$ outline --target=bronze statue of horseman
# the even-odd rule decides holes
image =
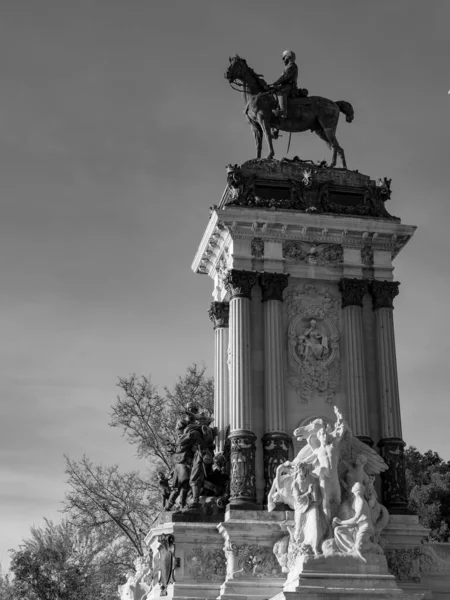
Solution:
[[[282,76],[271,86],[247,64],[246,60],[237,55],[229,59],[230,63],[225,75],[230,84],[238,85],[238,90],[244,93],[246,105],[244,112],[254,134],[257,153],[257,158],[261,158],[263,133],[269,148],[268,159],[274,156],[273,140],[279,130],[287,132],[301,132],[309,130],[313,131],[333,149],[333,157],[330,166],[335,168],[338,154],[344,168],[347,168],[344,151],[335,136],[340,113],[344,114],[348,123],[353,122],[354,112],[351,104],[345,101],[334,101],[318,96],[306,96],[306,90],[298,90],[296,82],[298,72],[295,63],[295,56],[290,50],[283,53],[283,60],[286,66]],[[276,96],[279,95],[279,103]]]

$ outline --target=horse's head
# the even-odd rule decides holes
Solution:
[[[225,78],[229,81],[230,84],[236,81],[243,81],[244,68],[248,66],[245,60],[237,55],[232,58],[230,56],[229,61],[230,63],[227,70],[225,74]]]

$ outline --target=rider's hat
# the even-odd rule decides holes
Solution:
[[[290,50],[285,50],[282,55],[282,58],[288,57],[292,60],[294,61],[296,60],[296,56],[294,52]]]

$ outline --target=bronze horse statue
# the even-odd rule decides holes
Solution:
[[[354,112],[351,104],[345,101],[334,102],[323,97],[315,96],[288,99],[288,117],[281,119],[275,117],[272,111],[277,107],[277,101],[274,96],[275,92],[271,90],[260,74],[256,74],[247,64],[246,60],[237,55],[229,59],[230,63],[224,77],[231,83],[240,86],[245,98],[246,106],[244,113],[252,129],[256,144],[257,158],[261,158],[262,138],[264,134],[270,151],[267,158],[274,157],[272,128],[288,132],[301,132],[309,130],[313,131],[333,149],[333,157],[330,167],[335,167],[338,153],[341,159],[343,168],[347,168],[344,151],[338,142],[335,134],[340,112],[344,114],[348,123],[353,122]]]

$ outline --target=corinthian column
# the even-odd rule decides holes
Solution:
[[[229,327],[229,304],[226,302],[212,302],[208,313],[210,319],[214,325],[215,346],[214,347],[214,411],[215,425],[218,430],[218,435],[217,450],[223,453],[226,436],[226,430],[230,423],[229,406],[229,377],[227,359],[228,361]]]
[[[369,430],[367,410],[367,394],[362,323],[362,315],[363,297],[369,290],[367,280],[343,278],[339,283],[339,287],[342,297],[342,305],[344,316],[344,320],[346,364],[346,374],[348,409],[348,421],[353,434],[368,445],[372,446],[373,442],[369,434]]]
[[[265,433],[263,437],[265,490],[265,500],[272,485],[278,466],[288,460],[289,444],[290,439],[285,430],[284,384],[283,377],[283,350],[284,344],[282,322],[282,313],[283,291],[288,285],[288,275],[280,273],[262,273],[260,280],[262,291],[262,301],[264,305],[264,361],[265,381],[264,414]]]
[[[251,407],[252,390],[251,373],[251,335],[250,308],[251,290],[256,281],[256,274],[252,272],[232,269],[225,278],[225,286],[230,295],[230,311],[229,318],[230,340],[230,417],[231,471],[230,503],[238,508],[255,507],[256,499],[255,470],[255,441],[256,437],[252,430]]]
[[[375,314],[379,381],[381,412],[381,438],[378,443],[381,453],[389,468],[383,475],[383,485],[384,503],[390,512],[394,514],[402,514],[407,513],[407,501],[405,471],[404,444],[402,436],[399,394],[393,316],[393,298],[398,295],[399,282],[373,280],[371,284],[371,291],[373,299],[373,309]]]

